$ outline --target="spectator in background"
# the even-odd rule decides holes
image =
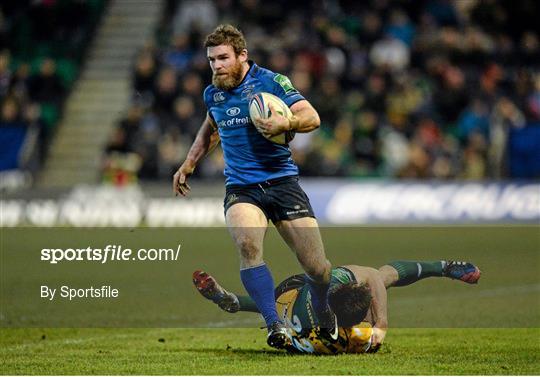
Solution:
[[[384,70],[393,72],[402,71],[409,65],[410,57],[410,53],[409,49],[405,43],[389,34],[386,34],[383,38],[375,42],[372,47],[369,54],[371,62],[375,67],[379,67]]]
[[[412,45],[413,40],[415,33],[415,29],[413,25],[410,21],[408,16],[403,10],[399,9],[395,9],[391,12],[388,25],[386,28],[386,33],[394,38],[399,40],[409,47]]]
[[[20,112],[19,105],[14,98],[5,97],[1,104],[0,125],[0,145],[3,145],[0,149],[0,171],[5,170],[16,169],[20,167],[20,155],[26,132],[27,125],[22,118]]]
[[[299,92],[304,93],[306,97],[310,98],[315,94],[313,93],[314,87],[313,80],[311,76],[308,71],[296,69],[292,71],[290,76],[291,80],[294,84],[295,88],[297,88]]]
[[[152,53],[145,51],[138,55],[135,65],[135,68],[133,76],[133,91],[144,98],[151,97],[154,88],[154,84],[158,70],[157,63]]]
[[[121,152],[123,153],[134,152],[140,135],[141,126],[144,110],[140,106],[134,105],[129,108],[129,109],[125,118],[123,118],[113,132],[113,133],[107,147],[107,152]]]
[[[485,138],[479,131],[473,131],[469,135],[465,149],[463,153],[463,158],[462,169],[460,174],[460,178],[466,179],[479,180],[485,178],[487,169],[486,158],[486,151],[487,147]]]
[[[163,61],[165,64],[175,69],[178,74],[182,74],[188,67],[193,57],[194,53],[193,49],[191,47],[191,43],[189,35],[185,33],[173,36],[173,39],[171,48],[164,52]]]
[[[29,87],[30,97],[33,101],[51,104],[59,106],[62,99],[65,93],[65,90],[56,71],[56,64],[54,60],[50,58],[45,58],[40,65],[40,69],[38,74],[30,77]]]
[[[10,58],[9,52],[6,50],[0,52],[0,97],[4,98],[3,97],[7,95],[9,90],[11,78],[11,71],[9,70]]]
[[[514,178],[529,179],[536,179],[540,178],[540,74],[536,73],[534,80],[534,90],[527,98],[525,109],[526,123],[524,127],[517,127],[510,130],[509,143],[509,175]]]
[[[500,65],[493,63],[489,63],[482,73],[479,80],[480,84],[479,91],[477,95],[487,104],[490,109],[493,107],[498,98],[500,98],[502,94],[499,87],[500,83],[504,77],[504,71]]]
[[[352,152],[356,161],[355,171],[355,175],[375,175],[377,171],[380,160],[380,144],[378,136],[380,126],[379,122],[379,118],[376,112],[366,109],[355,116],[354,121],[354,126],[352,138],[353,142],[352,148]]]
[[[187,73],[181,80],[181,92],[188,96],[193,100],[195,107],[196,112],[201,113],[205,113],[204,106],[205,106],[201,95],[204,89],[204,87],[201,78],[197,75],[193,73]]]
[[[533,65],[537,64],[540,60],[540,44],[538,34],[532,31],[526,31],[522,36],[519,47],[520,56],[520,60],[525,64],[529,65]]]
[[[361,24],[361,30],[359,34],[359,42],[364,45],[372,45],[375,41],[379,39],[381,35],[382,25],[382,21],[379,15],[375,11],[368,10],[364,15]]]
[[[465,76],[461,69],[444,61],[439,62],[434,62],[434,64],[441,64],[434,68],[437,72],[435,88],[433,97],[434,101],[435,109],[445,123],[451,123],[455,122],[462,111],[467,105],[469,101],[467,88],[465,86]]]
[[[179,93],[179,91],[176,74],[175,70],[169,67],[165,67],[160,70],[153,92],[154,97],[153,108],[158,117],[165,117],[173,111],[173,104]]]
[[[482,138],[486,141],[488,139],[489,127],[489,114],[487,105],[480,98],[474,98],[470,106],[463,111],[458,121],[458,133],[460,138],[463,143],[468,143],[468,142],[472,134],[476,135],[475,138]]]
[[[400,172],[409,162],[409,143],[405,135],[399,132],[388,125],[384,125],[381,130],[381,155],[383,160],[383,164],[381,168],[383,175],[392,176],[400,176]]]
[[[188,96],[182,96],[175,101],[174,108],[174,116],[170,124],[167,128],[168,130],[175,129],[187,139],[191,142],[195,137],[199,129],[202,120],[200,117],[201,112],[196,110],[194,100]]]
[[[425,9],[428,14],[433,17],[436,22],[439,26],[450,26],[457,25],[459,21],[454,2],[450,0],[430,0],[427,4]]]
[[[510,99],[506,97],[502,97],[495,105],[490,120],[490,142],[488,151],[491,176],[495,178],[501,178],[507,175],[507,166],[506,162],[507,156],[508,133],[513,129],[523,128],[525,125],[525,116]]]
[[[218,17],[217,10],[213,1],[207,0],[186,0],[181,2],[175,15],[173,21],[173,34],[176,35],[189,32],[194,30],[202,34],[204,34],[212,30],[218,24]]]
[[[192,141],[182,134],[178,128],[172,128],[161,137],[159,141],[159,173],[160,177],[169,179],[175,172],[177,168],[177,161],[181,159],[187,152]]]
[[[408,151],[407,161],[405,165],[398,172],[397,176],[401,178],[414,179],[422,179],[430,177],[430,170],[431,160],[429,155],[422,145],[415,141],[413,142],[409,144]]]
[[[340,96],[340,85],[338,79],[334,76],[326,76],[320,81],[319,91],[315,94],[314,105],[316,107],[321,118],[325,120],[338,119],[340,114],[341,99]],[[335,127],[335,122],[326,121],[323,126],[331,128]]]
[[[30,64],[24,63],[19,65],[19,66],[12,77],[10,84],[10,91],[14,96],[18,98],[22,101],[25,101],[29,99],[30,85]]]
[[[5,97],[1,107],[1,112],[0,127],[19,127],[23,128],[27,126],[23,120],[21,116],[19,105],[15,99],[9,97]]]

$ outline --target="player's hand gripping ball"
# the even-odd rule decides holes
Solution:
[[[278,97],[270,93],[262,92],[254,95],[250,101],[249,108],[250,118],[257,129],[264,137],[273,142],[278,144],[285,145],[289,143],[294,138],[295,132],[290,130],[274,134],[268,132],[268,126],[265,128],[260,126],[260,120],[267,120],[272,117],[271,107],[277,115],[289,119],[291,118],[293,114],[287,105]]]

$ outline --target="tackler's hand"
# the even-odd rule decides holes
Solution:
[[[385,336],[386,336],[387,329],[383,328],[373,327],[372,344],[372,348],[377,349],[383,344]]]

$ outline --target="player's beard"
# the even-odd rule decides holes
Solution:
[[[222,90],[226,90],[227,91],[232,89],[236,87],[241,83],[243,70],[242,64],[238,59],[235,64],[230,68],[228,73],[223,75],[218,75],[215,73],[213,74],[212,81],[213,85]]]

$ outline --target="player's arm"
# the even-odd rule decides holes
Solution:
[[[257,119],[256,124],[260,131],[267,137],[277,135],[287,131],[292,131],[300,133],[305,133],[310,132],[316,129],[320,126],[320,119],[317,112],[307,100],[300,100],[292,105],[290,108],[293,115],[289,118],[283,116],[277,112],[271,102],[269,105],[271,116],[266,119]]]
[[[208,113],[201,126],[185,160],[173,177],[173,190],[176,195],[186,196],[190,190],[190,187],[187,183],[188,177],[192,175],[195,168],[200,160],[209,153],[216,147],[220,140],[216,125]]]
[[[386,328],[388,326],[387,313],[387,292],[381,273],[376,269],[368,267],[363,267],[366,284],[369,286],[371,293],[375,324],[377,326]]]
[[[387,293],[382,274],[377,270],[373,268],[354,265],[344,266],[349,269],[354,274],[357,281],[368,285],[370,289],[372,297],[372,309],[374,325],[374,334],[373,345],[376,346],[382,344],[388,327],[387,304]]]
[[[375,323],[373,327],[374,335],[372,342],[374,346],[380,346],[384,340],[388,327],[387,304],[387,291],[382,276],[378,270],[371,268],[367,268],[366,277],[366,282],[370,288],[372,296],[372,305]]]
[[[301,133],[305,133],[310,132],[320,127],[320,120],[319,116],[317,112],[310,103],[306,100],[300,100],[292,105],[290,108],[293,115],[289,120],[289,128],[288,130]]]

